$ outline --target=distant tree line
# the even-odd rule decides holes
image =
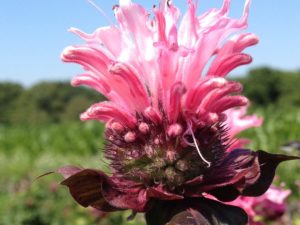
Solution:
[[[67,121],[78,121],[79,114],[93,103],[103,101],[105,97],[94,91],[83,87],[77,88],[71,87],[69,83],[59,82],[45,82],[39,83],[29,88],[25,88],[19,84],[4,82],[0,84],[0,124],[30,124],[57,123]],[[254,106],[259,106],[280,105],[281,107],[290,106],[300,107],[300,71],[296,72],[290,72],[273,69],[266,67],[250,70],[247,75],[236,79],[244,85],[244,93],[250,100]]]
[[[278,105],[282,107],[300,107],[300,70],[294,72],[278,70],[266,67],[260,67],[262,68],[251,69],[245,77],[240,78],[236,79],[243,84],[244,88],[244,93],[250,100],[254,106],[259,106]]]
[[[39,83],[29,88],[25,88],[19,84],[6,82],[7,83],[0,83],[0,124],[30,124],[57,123],[67,121],[73,121],[78,120],[80,114],[93,103],[101,101],[105,98],[98,93],[92,90],[83,87],[77,88],[72,87],[68,82],[45,82]]]

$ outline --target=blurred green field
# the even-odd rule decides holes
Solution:
[[[66,188],[57,184],[63,179],[58,175],[51,175],[35,180],[37,176],[65,165],[74,165],[97,168],[107,170],[107,166],[102,157],[103,140],[102,138],[103,126],[95,122],[83,123],[77,123],[55,124],[39,126],[0,126],[0,225],[89,225],[93,224],[110,225],[143,225],[143,219],[140,214],[135,222],[125,220],[130,215],[129,211],[107,215],[101,215],[79,206],[72,200]],[[300,140],[300,109],[291,108],[287,109],[271,107],[266,109],[258,109],[252,110],[264,118],[264,123],[262,127],[249,130],[241,135],[252,139],[250,149],[263,149],[271,152],[282,153],[280,146],[292,140]],[[293,194],[289,200],[291,205],[296,205],[300,195],[299,187],[295,181],[300,180],[300,165],[298,161],[282,164],[278,170],[280,177],[277,182],[285,181],[287,187],[293,189]],[[299,151],[295,150],[289,154],[299,155]],[[294,224],[298,224],[299,218],[295,217]],[[295,210],[291,210],[296,215]]]

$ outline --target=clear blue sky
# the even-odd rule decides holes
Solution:
[[[66,31],[71,26],[79,28],[87,32],[91,32],[98,27],[108,24],[104,17],[93,7],[85,0],[0,0],[0,25],[1,29],[0,42],[0,62],[1,68],[0,77],[0,81],[6,80],[19,82],[27,86],[42,80],[68,80],[73,76],[81,72],[81,68],[76,65],[62,63],[59,57],[60,53],[64,47],[72,44],[81,43],[81,40]],[[296,0],[278,1],[280,0],[253,0],[250,15],[248,31],[255,33],[260,37],[260,44],[246,51],[254,57],[254,61],[250,66],[246,66],[233,72],[233,74],[243,74],[251,67],[263,65],[269,65],[278,68],[291,70],[300,69],[300,1]],[[199,0],[199,9],[201,13],[208,8],[221,6],[223,0]],[[97,0],[97,4],[104,10],[111,19],[113,19],[112,5],[116,4],[118,1]],[[232,16],[237,17],[241,15],[244,0],[232,0]],[[134,1],[143,4],[146,8],[151,9],[152,4],[157,4],[159,0],[138,0]],[[182,10],[186,8],[185,0],[175,0],[174,3]]]

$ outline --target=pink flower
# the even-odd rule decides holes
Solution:
[[[280,162],[297,158],[279,155],[274,155],[261,151],[254,152],[244,149],[229,150],[230,140],[236,133],[253,124],[246,118],[234,121],[234,128],[230,128],[232,120],[228,116],[228,110],[248,105],[248,100],[240,94],[242,87],[239,83],[227,80],[223,78],[236,67],[250,63],[252,59],[248,54],[243,53],[244,49],[258,42],[258,38],[250,33],[236,33],[246,28],[250,1],[246,0],[242,18],[235,19],[228,17],[230,0],[225,0],[221,9],[212,9],[200,16],[196,16],[196,5],[192,0],[188,0],[188,9],[179,23],[180,12],[170,1],[162,0],[158,6],[153,8],[154,18],[141,6],[128,0],[120,0],[120,4],[114,7],[117,24],[97,29],[93,34],[87,34],[74,28],[70,30],[85,40],[86,44],[67,47],[62,54],[63,61],[77,63],[83,66],[86,72],[74,78],[72,82],[74,86],[87,85],[104,95],[108,101],[94,104],[80,116],[82,120],[96,120],[106,123],[105,135],[107,142],[105,149],[105,157],[110,160],[111,176],[97,170],[66,167],[59,169],[66,179],[61,183],[68,186],[74,199],[83,206],[90,206],[106,212],[131,208],[135,212],[146,212],[147,223],[158,225],[151,215],[158,211],[160,206],[168,210],[170,215],[182,210],[189,209],[188,214],[197,219],[199,224],[207,224],[208,219],[201,214],[216,210],[219,217],[224,217],[220,203],[203,198],[205,193],[211,194],[221,201],[231,201],[240,196],[257,196],[263,194],[268,188],[272,181],[276,167]],[[244,213],[239,209],[227,206],[225,210],[234,212],[237,217],[231,216],[221,220],[248,223]],[[167,222],[170,218],[163,218],[160,223]],[[241,112],[236,117],[243,116]]]
[[[98,28],[93,34],[86,34],[74,28],[70,30],[85,40],[87,44],[68,47],[62,52],[62,59],[66,62],[73,62],[81,64],[87,72],[74,78],[72,82],[73,85],[88,85],[103,94],[110,101],[96,104],[80,116],[83,121],[93,119],[107,122],[114,120],[129,128],[138,125],[137,114],[157,123],[161,123],[163,119],[167,119],[169,128],[182,118],[185,122],[189,121],[192,127],[209,125],[224,119],[224,111],[233,107],[247,105],[247,100],[244,96],[234,95],[243,89],[239,83],[226,81],[224,77],[235,67],[251,62],[251,56],[241,52],[247,47],[255,44],[259,41],[256,36],[250,33],[236,35],[223,43],[228,36],[246,27],[250,0],[246,2],[244,14],[240,19],[232,19],[227,16],[230,1],[226,0],[221,10],[213,9],[198,17],[195,16],[196,5],[189,0],[189,8],[178,27],[179,11],[170,1],[162,1],[159,7],[154,7],[153,11],[156,16],[152,19],[144,8],[127,0],[121,0],[119,6],[115,6],[114,10],[118,25]],[[204,70],[211,57],[215,57],[208,70]]]
[[[291,193],[291,191],[280,188],[279,187],[271,186],[266,193],[257,198],[251,197],[240,197],[233,201],[234,202],[227,203],[233,205],[243,208],[249,216],[251,222],[250,225],[257,225],[264,224],[263,221],[274,221],[280,217],[286,210],[286,202],[285,204],[286,199]],[[256,220],[257,217],[259,217],[259,221]]]

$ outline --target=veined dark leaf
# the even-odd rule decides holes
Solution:
[[[244,190],[243,189],[242,195],[249,196],[259,196],[266,192],[271,184],[274,178],[276,169],[279,164],[284,161],[300,159],[300,157],[284,155],[280,154],[273,154],[265,152],[265,151],[260,150],[256,152],[257,154],[259,164],[260,168],[260,175],[258,180],[252,185],[251,185]]]
[[[273,154],[265,152],[261,150],[254,152],[249,151],[251,150],[237,149],[229,154],[228,158],[235,159],[231,164],[236,171],[240,171],[239,179],[231,184],[230,185],[218,187],[208,192],[219,200],[224,202],[227,201],[232,201],[241,195],[244,196],[250,196],[254,197],[259,196],[266,192],[270,186],[274,178],[276,169],[278,165],[282,162],[290,160],[300,159],[300,157],[283,155],[279,154]]]

